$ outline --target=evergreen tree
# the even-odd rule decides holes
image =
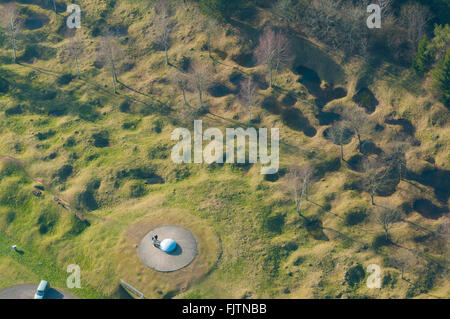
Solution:
[[[423,76],[430,68],[433,61],[433,57],[431,52],[429,48],[429,41],[428,39],[425,35],[419,43],[418,49],[416,54],[413,59],[412,64],[412,65],[414,69],[418,75]]]
[[[433,73],[434,83],[436,87],[440,90],[441,96],[441,100],[447,108],[450,108],[450,49],[447,50],[445,57],[441,59],[438,63],[436,68]]]
[[[219,20],[226,20],[236,8],[239,2],[235,0],[200,0],[200,9],[206,14]]]

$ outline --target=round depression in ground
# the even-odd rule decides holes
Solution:
[[[139,247],[139,255],[144,264],[153,269],[162,272],[168,272],[180,269],[190,264],[197,254],[197,241],[191,232],[183,227],[170,225],[171,226],[161,226],[149,232],[142,240]],[[152,236],[157,235],[159,240],[161,241],[168,238],[172,239],[178,244],[173,252],[167,253],[156,247],[153,245]]]
[[[34,296],[38,287],[38,284],[23,284],[3,289],[0,292],[0,299],[34,299]],[[63,291],[51,288],[45,293],[44,299],[77,299],[77,297]]]

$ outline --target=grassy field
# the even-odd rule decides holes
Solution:
[[[358,92],[364,62],[357,58],[347,61],[300,37],[293,45],[297,64],[312,69],[320,76],[322,89],[328,84],[345,88],[347,96],[330,101],[321,111],[293,67],[276,74],[274,89],[267,88],[265,67],[239,65],[240,47],[244,41],[257,41],[257,32],[268,20],[268,13],[260,8],[254,22],[237,21],[220,29],[214,38],[213,60],[204,48],[207,37],[202,26],[204,18],[193,4],[173,6],[170,18],[174,25],[169,56],[171,66],[165,66],[164,52],[154,48],[144,34],[151,33],[155,12],[150,1],[117,1],[112,9],[105,0],[82,3],[86,19],[78,32],[83,36],[84,50],[80,63],[82,76],[65,83],[61,76],[75,73],[73,61],[68,60],[63,49],[71,40],[64,31],[64,13],[57,15],[34,4],[21,5],[29,16],[33,12],[48,16],[49,22],[37,30],[24,30],[26,40],[19,51],[20,64],[11,64],[11,53],[5,41],[0,41],[0,76],[10,83],[9,92],[0,96],[0,288],[47,279],[53,286],[65,289],[66,268],[70,263],[81,266],[82,289],[67,290],[81,298],[110,298],[119,296],[119,279],[126,280],[150,298],[360,298],[449,297],[447,242],[437,235],[440,225],[448,224],[448,188],[444,200],[438,195],[441,186],[418,179],[400,180],[390,193],[375,197],[376,205],[402,208],[403,217],[390,232],[394,243],[382,244],[383,231],[376,221],[369,194],[354,186],[364,175],[352,168],[349,159],[360,155],[356,138],[344,146],[345,162],[339,161],[339,148],[323,136],[329,125],[320,124],[320,112],[337,112],[345,108],[359,108],[351,98]],[[231,93],[220,96],[206,93],[208,111],[202,118],[204,127],[235,127],[247,125],[247,112],[240,107],[235,79],[254,73],[263,79],[254,110],[255,127],[280,127],[280,173],[271,180],[260,173],[260,165],[175,165],[170,158],[172,130],[182,124],[178,115],[183,96],[170,82],[170,74],[180,72],[186,60],[198,60],[211,68],[213,83],[227,86]],[[407,119],[414,127],[413,139],[420,141],[407,151],[407,170],[420,176],[425,170],[436,169],[447,177],[450,165],[448,121],[435,124],[436,113],[448,117],[448,111],[427,92],[426,87],[410,70],[386,64],[375,70],[374,80],[368,86],[379,102],[375,112],[367,116],[384,129],[372,130],[364,137],[383,150],[401,131],[400,125],[386,124],[385,119],[393,117]],[[147,268],[139,259],[136,246],[147,232],[157,226],[175,224],[190,229],[198,241],[199,254],[189,267],[173,273],[159,273]],[[316,170],[316,178],[304,207],[305,217],[321,222],[316,226],[307,224],[297,215],[285,173],[290,166],[310,163]],[[96,49],[100,37],[93,32],[94,26],[105,30],[109,24],[122,31],[118,41],[123,53],[118,65],[120,79],[118,94],[114,94],[108,68],[100,63]],[[366,288],[367,268],[371,263],[382,266],[383,289]],[[406,267],[404,277],[394,258],[411,251],[416,268]],[[440,214],[429,219],[417,200],[426,200],[426,206]],[[186,96],[192,105],[199,104],[196,92],[190,88]],[[348,215],[355,212],[363,214],[358,223],[348,223]],[[298,123],[289,122],[289,110],[298,110]],[[305,123],[317,130],[313,136],[304,130]],[[25,254],[16,254],[9,247],[15,243]],[[54,200],[55,195],[71,210],[65,209]],[[37,185],[43,193],[39,197],[32,194]],[[146,184],[152,177],[164,182]],[[36,50],[38,57],[26,58]]]

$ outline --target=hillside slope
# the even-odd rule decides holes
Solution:
[[[294,59],[275,75],[272,89],[265,66],[257,63],[253,53],[265,26],[283,30],[283,25],[275,23],[271,9],[255,5],[250,19],[237,15],[220,24],[203,15],[196,2],[178,1],[169,2],[170,45],[166,64],[164,48],[157,41],[160,15],[152,1],[82,1],[82,27],[75,32],[67,30],[65,4],[58,2],[58,15],[40,1],[17,1],[24,23],[16,65],[5,33],[0,40],[0,244],[17,244],[26,254],[20,258],[2,247],[0,269],[11,269],[15,263],[21,264],[16,273],[0,271],[0,288],[51,275],[57,286],[64,287],[66,266],[73,263],[80,265],[84,289],[71,292],[82,297],[118,297],[120,278],[132,284],[150,298],[433,298],[450,296],[448,277],[448,201],[450,186],[449,110],[433,95],[429,77],[421,80],[412,69],[386,60],[374,66],[362,55],[348,56],[296,31],[286,32]],[[260,175],[260,164],[175,164],[171,159],[171,133],[177,126],[192,129],[194,116],[201,118],[205,128],[247,127],[248,114],[239,95],[243,80],[249,77],[258,85],[251,126],[262,128],[280,128],[280,171],[273,175]],[[148,231],[162,224],[176,224],[191,229],[199,243],[199,254],[188,268],[165,275],[146,268],[138,258],[136,246]],[[369,158],[385,163],[400,145],[404,150],[404,163],[387,170],[374,194],[374,206],[365,185],[371,173],[363,163]],[[313,179],[300,217],[297,213],[289,178],[292,167],[308,164],[313,170]],[[363,112],[366,124],[361,132],[361,143],[351,130],[339,144],[332,137],[332,128],[349,113]],[[208,78],[202,107],[196,87],[186,87],[187,107],[176,79],[191,77],[200,64]],[[382,269],[382,289],[369,289],[366,284],[368,265],[377,263]],[[385,235],[378,218],[384,207],[395,209],[400,216]],[[118,91],[114,94],[111,64],[104,50],[108,46],[114,49]],[[72,49],[77,38],[83,51],[79,56],[80,75],[78,79]],[[345,160],[340,160],[340,147],[341,143]]]

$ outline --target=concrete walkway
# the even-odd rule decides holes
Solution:
[[[24,284],[18,285],[12,287],[6,288],[0,291],[0,299],[34,299],[34,296],[38,287],[38,284]],[[63,291],[54,289],[55,288],[50,288],[46,293],[44,299],[79,299],[74,296]]]
[[[197,241],[190,231],[182,227],[170,225],[171,226],[163,226],[150,231],[142,240],[139,247],[139,256],[146,266],[155,270],[163,272],[169,272],[178,270],[185,267],[190,264],[197,254]],[[169,238],[173,239],[177,244],[176,248],[173,252],[169,253],[164,252],[153,245],[152,238],[155,234],[158,235],[158,240],[161,241],[164,239]]]

